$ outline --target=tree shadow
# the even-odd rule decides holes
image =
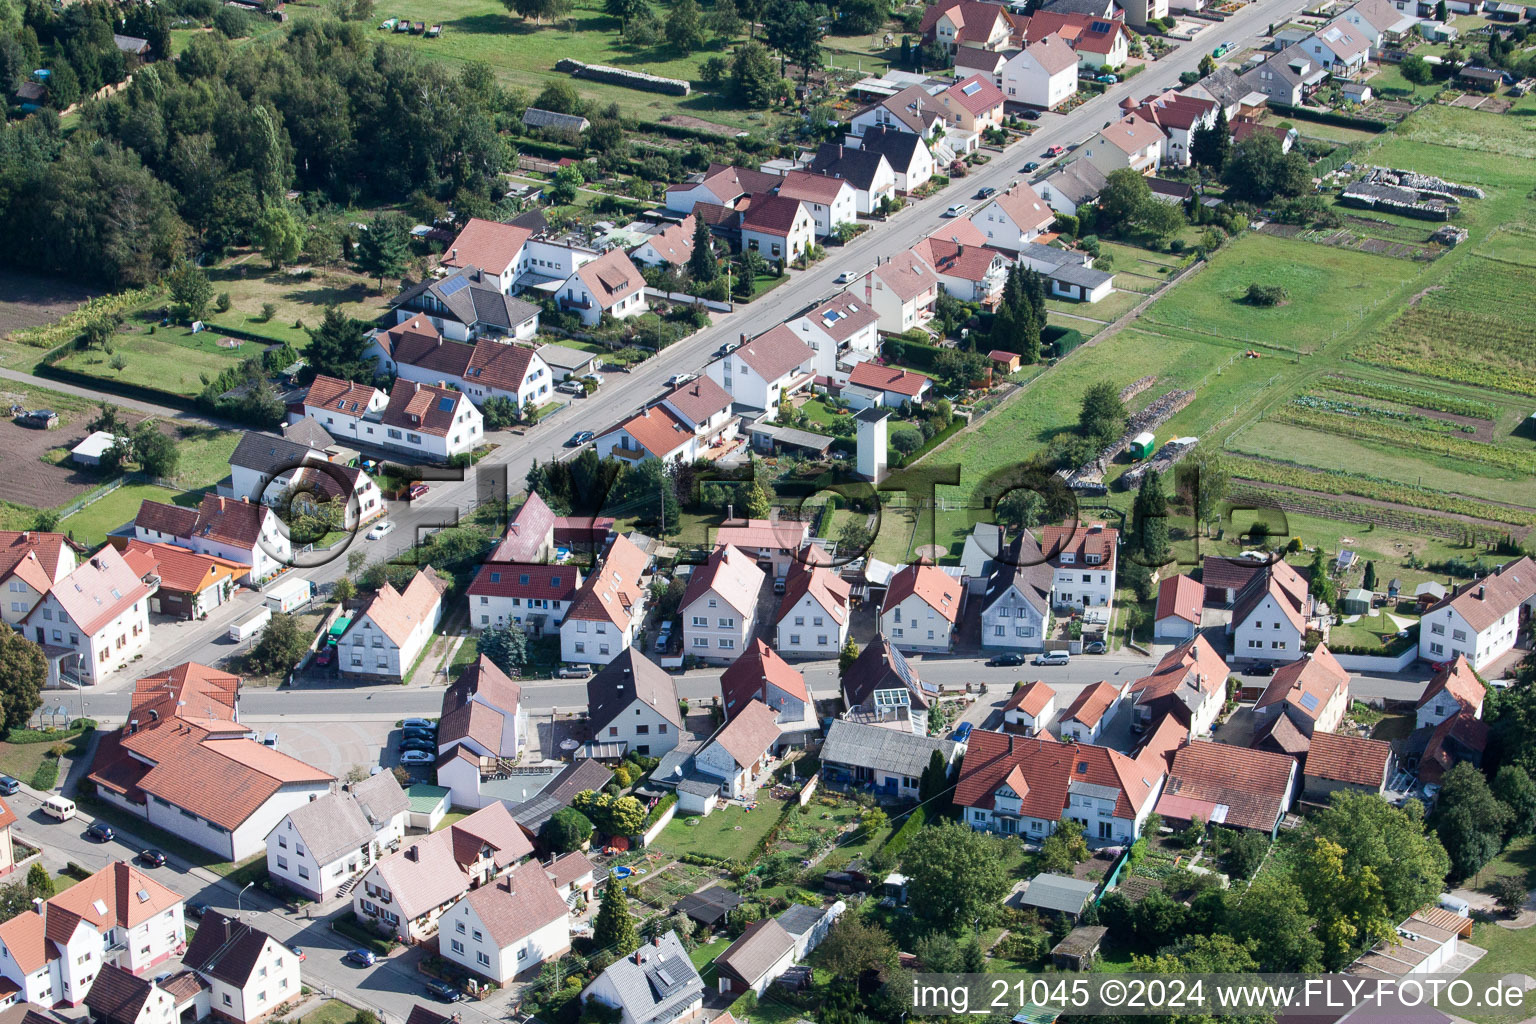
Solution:
[[[358,282],[345,287],[334,285],[321,285],[289,293],[285,296],[291,301],[318,307],[336,304],[364,302],[372,293],[370,286]]]
[[[534,34],[540,28],[532,23],[517,20],[508,15],[492,13],[483,13],[452,20],[445,23],[445,34],[450,31],[471,34],[525,36]]]

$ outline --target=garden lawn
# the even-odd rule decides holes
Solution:
[[[144,332],[115,334],[111,340],[113,355],[98,347],[72,353],[56,365],[108,381],[120,381],[189,397],[197,395],[204,386],[202,377],[214,377],[249,356],[260,354],[260,343],[246,342],[239,348],[231,349],[218,347],[219,335],[214,331],[206,331],[194,336],[188,329],[163,329],[152,335]],[[120,357],[126,364],[121,371],[110,364]]]
[[[349,315],[371,323],[384,313],[394,289],[387,286],[384,292],[377,291],[377,281],[360,275],[349,269],[327,267],[305,272],[271,271],[259,253],[242,251],[208,273],[216,295],[227,292],[231,299],[230,311],[219,313],[210,308],[204,320],[214,330],[225,327],[288,343],[302,350],[310,341],[306,330],[295,325],[300,322],[310,327],[318,326],[328,305],[336,305]],[[271,320],[261,320],[261,310],[267,302],[277,307]],[[247,343],[241,356],[259,355],[260,343]]]
[[[180,492],[150,484],[126,484],[59,522],[59,530],[68,534],[78,543],[93,547],[105,541],[107,533],[135,519],[142,502],[147,499],[193,507],[201,502],[202,491]]]
[[[759,802],[757,809],[749,811],[737,805],[721,807],[708,816],[700,818],[679,816],[666,826],[654,845],[660,852],[674,856],[690,853],[748,862],[758,844],[778,819],[784,803],[765,798]]]
[[[333,999],[325,1002],[319,1008],[308,1014],[301,1019],[301,1024],[350,1024],[358,1016],[358,1011],[352,1007],[338,1000]]]
[[[1046,305],[1049,310],[1108,322],[1112,322],[1131,310],[1138,303],[1144,299],[1145,295],[1130,291],[1115,290],[1097,303],[1085,303],[1051,299],[1047,299]]]
[[[1163,296],[1146,311],[1146,320],[1164,327],[1209,333],[1257,347],[1310,353],[1344,329],[1352,326],[1422,270],[1411,262],[1249,232],[1220,251],[1190,283]],[[1247,304],[1244,298],[1250,283],[1284,287],[1290,298],[1280,306],[1265,309]]]
[[[177,446],[180,454],[176,476],[177,482],[189,487],[211,487],[230,473],[229,459],[242,436],[238,432],[215,427],[180,425],[177,429]]]

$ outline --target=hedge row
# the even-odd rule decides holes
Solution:
[[[897,461],[894,468],[903,468],[914,463],[964,428],[969,421],[957,416],[951,421],[950,425],[943,430],[936,433],[921,446],[909,455],[902,458]]]
[[[66,730],[48,729],[43,730],[23,729],[12,729],[5,735],[5,742],[18,745],[61,741],[69,739],[85,731],[97,729],[98,723],[94,720],[86,718],[76,719]]]
[[[1042,348],[1049,348],[1057,358],[1063,357],[1072,351],[1086,340],[1083,334],[1076,329],[1056,326],[1048,326],[1042,330]]]
[[[662,797],[647,815],[637,833],[643,834],[659,820],[666,811],[678,802],[677,793],[669,793]]]
[[[887,841],[883,849],[893,859],[898,857],[916,834],[927,824],[927,805],[918,805],[909,813],[905,822]]]
[[[119,380],[94,376],[54,365],[45,361],[34,367],[34,373],[39,376],[118,396],[189,411],[196,411],[196,401],[188,396]]]
[[[1268,106],[1271,111],[1282,118],[1290,118],[1343,127],[1350,127],[1378,133],[1392,127],[1391,123],[1378,120],[1333,112],[1319,111],[1269,102]]]

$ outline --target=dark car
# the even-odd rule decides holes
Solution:
[[[1259,662],[1248,667],[1245,673],[1249,675],[1265,677],[1273,675],[1275,668],[1273,664],[1269,662]]]
[[[401,724],[403,728],[410,729],[419,729],[430,730],[435,734],[437,727],[436,723],[429,719],[412,717],[414,718],[405,718]]]
[[[1103,654],[1106,650],[1106,644],[1102,641],[1093,641],[1084,645],[1084,653],[1093,654]]]
[[[0,795],[10,796],[18,792],[20,785],[19,781],[12,777],[5,775],[0,775]]]
[[[428,739],[414,738],[408,738],[401,741],[399,748],[402,752],[413,751],[419,751],[436,754],[438,748],[436,742]]]
[[[111,841],[115,836],[114,830],[108,825],[96,821],[88,827],[85,834],[87,838],[94,842],[103,843]]]
[[[349,951],[342,957],[343,961],[362,967],[372,966],[377,962],[374,954],[366,949],[357,948]]]
[[[1037,161],[1028,161],[1023,167],[1024,172],[1029,173],[1039,169],[1040,165]]]
[[[595,435],[592,431],[580,431],[570,437],[566,443],[566,447],[579,447],[589,442],[594,439]]]
[[[189,901],[185,907],[186,915],[196,919],[200,919],[212,909],[205,902],[197,901]]]
[[[1025,663],[1025,659],[1023,655],[1018,653],[1002,653],[994,656],[988,660],[987,665],[1000,667],[1021,666]]]
[[[720,345],[714,353],[714,358],[722,358],[727,355],[732,351],[732,346],[728,343]]]
[[[154,849],[147,849],[140,852],[138,856],[139,861],[147,866],[156,867],[163,867],[166,863],[166,857],[161,851]]]
[[[1021,115],[1024,119],[1032,121],[1038,120],[1042,114],[1036,110],[1024,110]]]
[[[457,988],[443,981],[432,979],[425,982],[425,988],[427,992],[440,1002],[452,1003],[461,999],[461,994]]]
[[[996,188],[992,187],[984,187],[976,193],[975,198],[982,200],[989,198],[997,192]]]
[[[408,727],[403,729],[403,738],[408,740],[413,739],[425,740],[435,742],[436,738],[436,731],[417,727]]]

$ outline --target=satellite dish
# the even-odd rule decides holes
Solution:
[[[562,750],[566,750],[568,751],[577,749],[580,744],[574,739],[569,737],[561,741],[560,746]]]

